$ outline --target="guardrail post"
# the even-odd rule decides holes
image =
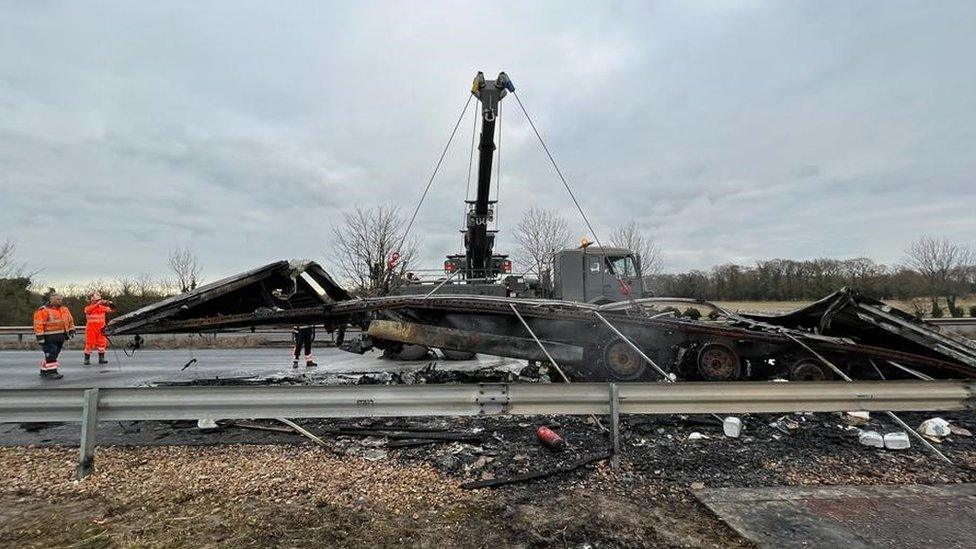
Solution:
[[[81,480],[90,474],[94,465],[95,440],[98,423],[98,411],[99,391],[96,387],[85,391],[84,395],[79,462],[76,471],[76,479]]]
[[[610,393],[609,397],[610,403],[610,414],[612,445],[611,467],[615,471],[619,471],[620,462],[619,457],[619,386],[615,383],[610,383]]]
[[[478,394],[476,397],[476,402],[479,407],[479,414],[488,415],[504,414],[508,411],[509,402],[508,385],[501,383],[478,383]]]

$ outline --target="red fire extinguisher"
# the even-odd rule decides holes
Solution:
[[[541,444],[555,451],[559,451],[565,448],[567,442],[561,436],[546,426],[541,426],[537,428],[536,435]]]

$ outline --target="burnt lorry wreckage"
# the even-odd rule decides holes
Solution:
[[[109,335],[207,332],[313,323],[339,333],[338,343],[347,349],[361,352],[373,346],[384,349],[407,345],[557,363],[572,381],[650,381],[662,379],[662,373],[672,379],[722,381],[774,379],[815,380],[841,378],[833,367],[854,379],[945,378],[976,378],[976,343],[848,289],[842,289],[813,304],[784,315],[770,316],[736,314],[704,301],[692,302],[705,316],[699,319],[683,318],[660,310],[664,300],[653,298],[599,305],[567,301],[469,295],[428,295],[353,298],[316,263],[308,261],[280,261],[224,279],[117,318],[105,328]],[[342,341],[347,326],[359,327],[364,333],[353,341]]]

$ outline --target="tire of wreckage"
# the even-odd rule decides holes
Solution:
[[[597,370],[605,375],[607,379],[599,381],[633,381],[641,378],[646,373],[647,363],[622,338],[612,335],[599,342],[590,352],[590,358],[586,361],[597,365]]]
[[[798,360],[790,369],[788,378],[792,381],[821,381],[830,379],[832,377],[818,360],[807,358]]]
[[[399,344],[385,348],[383,354],[384,358],[395,360],[414,361],[426,360],[430,358],[432,353],[431,349],[423,345],[405,344]]]
[[[741,359],[731,347],[718,343],[708,343],[701,348],[697,355],[697,369],[700,376],[707,381],[733,381],[739,379],[742,371]]]

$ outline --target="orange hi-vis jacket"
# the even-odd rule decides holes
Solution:
[[[88,305],[83,309],[86,316],[86,327],[95,327],[102,328],[106,323],[106,313],[111,312],[112,308],[104,304],[103,300]]]
[[[33,325],[35,336],[44,336],[58,334],[66,334],[71,330],[75,329],[74,319],[67,307],[63,306],[56,307],[45,305],[36,310],[33,317]]]

